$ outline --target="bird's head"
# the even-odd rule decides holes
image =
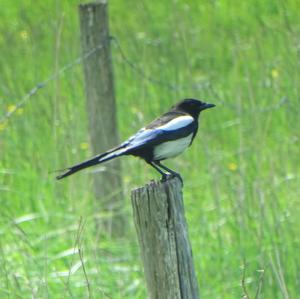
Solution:
[[[173,107],[173,109],[183,111],[190,114],[191,115],[195,118],[197,118],[198,117],[200,112],[206,109],[215,107],[215,105],[213,104],[209,104],[199,100],[193,99],[184,99],[184,100],[180,102]]]

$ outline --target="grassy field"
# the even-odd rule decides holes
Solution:
[[[201,294],[203,298],[215,299],[248,298],[298,298],[300,289],[300,150],[300,95],[299,91],[300,67],[300,2],[296,0],[206,1],[128,1],[110,2],[110,20],[111,34],[117,38],[127,58],[146,75],[141,75],[124,60],[116,44],[112,46],[118,108],[118,121],[121,139],[127,137],[182,98],[189,97],[201,98],[218,106],[202,115],[200,131],[191,149],[167,165],[180,171],[185,180],[184,195],[186,214]],[[129,158],[122,159],[126,197],[124,215],[128,220],[128,229],[122,238],[99,235],[95,228],[95,219],[108,216],[95,210],[96,203],[93,198],[92,176],[85,172],[58,183],[49,171],[61,168],[91,156],[87,127],[82,66],[77,64],[53,80],[31,97],[8,119],[0,122],[0,298],[146,298],[146,291],[130,206],[130,190],[158,176],[139,159]],[[77,10],[78,1],[15,1],[3,0],[0,13],[0,117],[13,109],[34,86],[80,56],[80,40]]]

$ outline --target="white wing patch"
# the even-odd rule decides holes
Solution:
[[[155,129],[158,129],[166,131],[171,131],[186,127],[188,125],[194,121],[194,119],[193,117],[186,115],[188,116],[183,116],[177,117],[173,119],[167,123]]]
[[[170,141],[165,142],[155,147],[154,150],[153,156],[154,160],[161,160],[171,158],[179,155],[189,146],[193,136],[193,132],[191,134],[185,137],[176,140]]]
[[[145,145],[148,141],[150,142],[154,140],[161,134],[165,131],[174,131],[182,129],[186,127],[194,121],[193,117],[187,115],[178,117],[161,126],[151,129],[141,128],[135,135],[131,136],[128,140],[121,144],[121,148],[99,158],[99,161],[106,160],[112,158],[112,157],[121,155],[129,150]],[[154,153],[154,159],[158,160],[165,159],[177,156],[181,153],[189,146],[192,139],[193,133],[185,137],[172,141],[168,141],[161,144],[155,146]]]

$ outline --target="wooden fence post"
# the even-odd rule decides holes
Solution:
[[[83,61],[84,67],[86,97],[92,150],[95,155],[105,151],[117,145],[118,141],[116,114],[116,107],[114,91],[113,73],[110,48],[110,42],[108,22],[108,6],[107,1],[102,0],[94,3],[90,3],[79,5],[79,11],[81,35],[81,41],[83,54],[95,52]],[[102,211],[111,212],[117,212],[118,216],[113,217],[106,221],[101,221],[106,232],[109,228],[114,232],[122,231],[124,223],[122,218],[118,212],[122,205],[122,185],[120,171],[121,169],[119,160],[115,160],[106,165],[104,170],[94,175],[95,195],[99,201],[97,204]]]
[[[152,182],[144,187],[133,190],[131,198],[132,202],[134,219],[140,247],[141,255],[143,261],[148,293],[150,299],[195,299],[199,298],[198,286],[195,272],[193,262],[191,246],[189,241],[186,221],[184,216],[184,212],[181,182],[176,177],[165,182]]]

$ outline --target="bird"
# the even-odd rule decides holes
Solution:
[[[161,161],[178,156],[188,148],[193,142],[198,130],[198,122],[199,116],[202,111],[216,106],[213,104],[209,104],[200,100],[189,98],[183,100],[171,107],[171,109],[157,118],[149,124],[141,129],[135,134],[119,145],[90,159],[70,167],[61,170],[62,174],[55,177],[60,180],[88,167],[103,163],[121,156],[125,156],[130,155],[142,158],[148,164],[150,165],[161,174],[163,182],[171,176],[176,176],[182,181],[180,174],[162,164]]]

